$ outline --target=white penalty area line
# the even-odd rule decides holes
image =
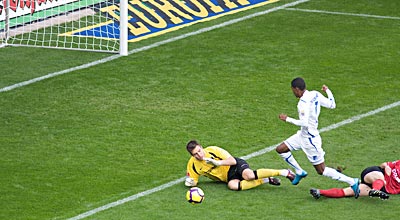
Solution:
[[[173,186],[180,183],[184,182],[185,177],[183,177],[172,181],[149,190],[144,191],[136,194],[114,202],[105,205],[78,215],[67,220],[79,220],[95,214],[101,211],[103,211],[111,208],[137,199],[151,194]],[[400,105],[400,101],[398,101],[393,103],[363,114],[354,116],[350,118],[323,128],[318,131],[322,132],[320,133],[329,131],[351,123],[359,120],[366,117],[374,115],[392,108],[394,108]],[[262,155],[271,151],[276,148],[277,144],[267,147],[263,149],[247,155],[240,158],[242,158],[246,160],[254,157]]]
[[[353,16],[364,17],[374,18],[383,19],[387,19],[400,20],[400,17],[384,16],[375,15],[365,14],[348,13],[342,12],[337,12],[318,10],[305,9],[293,8],[287,8],[284,10],[298,11],[316,13],[330,14],[339,15]]]
[[[296,5],[310,1],[311,0],[299,0],[294,2],[272,8],[271,9],[256,13],[250,15],[235,19],[225,22],[209,27],[200,29],[196,31],[185,34],[162,41],[154,43],[150,45],[135,49],[128,52],[129,55],[141,52],[173,42],[192,36],[200,34],[223,27],[243,21],[249,19],[283,9],[290,7],[296,6]],[[117,59],[121,57],[121,55],[114,55],[109,57],[96,61],[85,64],[64,70],[57,72],[51,73],[46,75],[5,87],[0,89],[0,93],[8,91],[25,86],[47,79],[75,71],[84,69],[104,63]]]

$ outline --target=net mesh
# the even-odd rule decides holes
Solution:
[[[104,9],[108,7],[115,7],[119,5],[119,0],[0,0],[0,44],[4,45],[27,46],[45,47],[69,49],[114,52],[119,52],[119,20],[108,15]]]

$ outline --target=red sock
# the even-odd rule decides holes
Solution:
[[[372,184],[372,188],[376,190],[381,190],[384,185],[384,181],[381,179],[377,179],[379,180],[375,180]]]
[[[324,190],[320,190],[320,194],[326,197],[334,198],[338,198],[345,197],[345,194],[343,189],[335,188],[331,188],[333,189]]]

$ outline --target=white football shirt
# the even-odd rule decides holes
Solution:
[[[335,109],[336,105],[334,97],[331,91],[328,88],[326,91],[328,97],[323,96],[320,92],[316,91],[310,91],[306,90],[303,95],[300,99],[297,106],[299,116],[299,120],[287,117],[286,121],[298,126],[301,126],[301,135],[304,137],[314,137],[319,135],[318,126],[318,119],[320,112],[322,106],[331,109]]]

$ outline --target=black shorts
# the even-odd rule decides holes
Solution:
[[[361,183],[368,185],[371,189],[372,188],[372,184],[368,183],[367,184],[364,180],[364,178],[368,173],[376,171],[380,172],[384,174],[384,170],[381,167],[377,166],[371,166],[373,167],[369,167],[365,169],[361,172]],[[380,190],[384,191],[384,187]]]
[[[236,165],[230,167],[229,171],[228,172],[228,182],[231,180],[235,179],[244,180],[242,176],[243,171],[248,168],[250,168],[248,163],[244,160],[240,158],[236,158],[235,156],[236,164]]]

